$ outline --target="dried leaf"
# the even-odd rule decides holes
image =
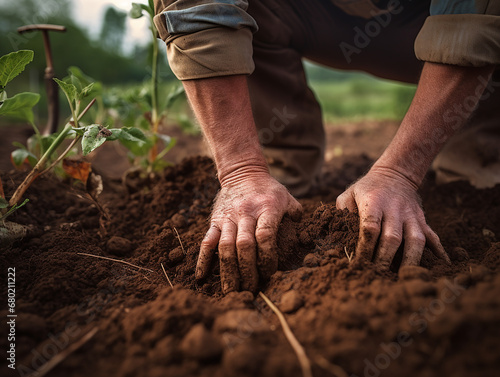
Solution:
[[[62,165],[64,170],[69,176],[73,178],[81,181],[85,184],[87,184],[88,180],[91,170],[91,164],[82,160],[64,159]]]

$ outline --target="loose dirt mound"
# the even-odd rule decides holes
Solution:
[[[3,250],[0,259],[3,274],[10,267],[16,267],[17,327],[16,349],[18,371],[23,375],[37,368],[81,338],[94,327],[98,329],[96,335],[54,369],[49,376],[301,376],[300,368],[275,316],[263,302],[248,292],[221,295],[217,264],[213,269],[213,275],[200,286],[193,277],[200,242],[207,229],[211,203],[219,187],[212,163],[208,158],[191,158],[167,170],[162,178],[129,177],[125,185],[106,180],[102,204],[109,213],[109,221],[102,221],[100,213],[92,203],[78,196],[78,190],[69,183],[61,184],[53,179],[40,179],[27,194],[32,202],[13,216],[12,220],[44,229],[42,236],[20,241]],[[292,329],[313,362],[314,376],[340,376],[337,365],[356,376],[495,376],[499,368],[500,344],[500,187],[478,191],[461,182],[435,188],[429,180],[422,193],[429,223],[440,236],[453,261],[453,266],[445,266],[429,252],[424,253],[423,267],[405,268],[398,272],[381,272],[369,264],[349,263],[347,258],[356,248],[358,225],[356,215],[334,209],[334,199],[348,178],[341,173],[366,169],[367,160],[350,161],[349,169],[340,170],[323,195],[302,200],[306,212],[301,224],[284,218],[279,235],[280,269],[262,289],[285,313]],[[8,193],[23,176],[18,174],[2,177]],[[87,256],[81,253],[117,258],[142,268]],[[162,263],[175,289],[169,286],[160,264]],[[7,349],[7,337],[1,336],[1,349]]]

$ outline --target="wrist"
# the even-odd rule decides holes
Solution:
[[[218,167],[218,177],[221,187],[228,187],[240,183],[245,180],[255,178],[269,178],[270,175],[268,167],[263,157],[261,158],[263,159],[257,158],[246,159],[236,163],[231,163],[231,165],[222,167]]]
[[[417,191],[420,185],[421,181],[416,179],[410,174],[402,169],[398,167],[390,166],[382,164],[377,161],[370,170],[368,174],[375,174],[379,176],[383,177],[388,180],[389,184],[395,181],[415,191]]]
[[[416,137],[415,140],[408,138],[402,142],[398,139],[396,134],[396,137],[387,148],[379,159],[375,163],[372,169],[379,170],[384,170],[394,172],[394,174],[403,177],[410,182],[416,187],[420,186],[435,156],[440,148],[433,148],[429,146],[425,149],[419,142],[420,138]]]

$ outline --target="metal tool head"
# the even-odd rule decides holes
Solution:
[[[18,33],[22,34],[22,33],[34,31],[52,31],[65,32],[66,30],[66,26],[47,24],[34,24],[32,25],[28,25],[20,27],[17,29]]]

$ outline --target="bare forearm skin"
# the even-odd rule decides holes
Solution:
[[[491,66],[476,68],[462,67],[440,64],[426,63],[424,67],[414,99],[396,135],[381,157],[371,169],[381,171],[388,169],[401,174],[417,187],[420,185],[431,163],[446,142],[459,128],[463,126],[480,100],[487,83],[495,67]]]
[[[253,118],[247,84],[246,76],[228,76],[224,77],[184,81],[183,83],[189,100],[191,104],[215,159],[219,180],[223,186],[227,184],[235,183],[242,177],[246,177],[256,174],[269,174],[268,168],[262,152]]]

